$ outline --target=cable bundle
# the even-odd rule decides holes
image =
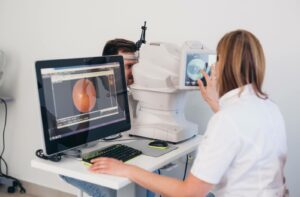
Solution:
[[[19,187],[20,189],[20,193],[25,193],[26,191],[21,182],[17,179],[13,177],[8,175],[8,167],[7,163],[3,157],[5,149],[5,132],[7,121],[7,105],[6,101],[2,98],[0,98],[1,101],[4,105],[5,110],[4,123],[2,135],[2,140],[3,144],[0,156],[0,178],[4,178],[10,181],[12,181],[12,186],[8,187],[8,193],[13,193],[16,191],[16,187]],[[5,171],[2,171],[2,167],[4,163]]]

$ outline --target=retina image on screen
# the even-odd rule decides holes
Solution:
[[[49,153],[59,152],[74,147],[117,133],[130,128],[130,122],[127,95],[126,83],[124,77],[122,78],[123,71],[119,62],[103,62],[102,64],[84,65],[79,65],[51,67],[40,68],[41,82],[42,88],[40,91],[40,99],[44,106],[41,105],[42,114],[46,149],[49,148]],[[120,122],[122,126],[118,125]]]
[[[201,79],[204,84],[205,86],[206,84],[206,82],[204,77],[200,71],[202,70],[209,74],[210,74],[210,66],[215,63],[216,63],[216,54],[204,53],[187,53],[186,56],[186,63],[185,82],[185,86],[198,86],[198,84],[197,80],[200,79]]]

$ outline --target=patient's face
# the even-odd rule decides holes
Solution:
[[[118,55],[122,55],[124,59],[125,73],[125,74],[127,85],[129,85],[133,84],[134,80],[132,73],[132,69],[133,65],[137,63],[137,60],[133,58],[131,58],[135,56],[135,54],[131,52],[119,52]]]

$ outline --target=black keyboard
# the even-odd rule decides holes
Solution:
[[[117,144],[110,146],[103,149],[93,151],[82,155],[82,159],[84,162],[91,163],[90,161],[95,158],[100,157],[108,157],[117,159],[122,161],[125,162],[133,158],[142,154],[142,152],[138,150],[122,144]]]

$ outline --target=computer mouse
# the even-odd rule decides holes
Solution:
[[[168,147],[168,143],[165,141],[157,140],[155,140],[151,142],[147,145],[155,147],[164,148]]]

